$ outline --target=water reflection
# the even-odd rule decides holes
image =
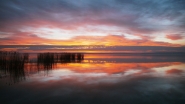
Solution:
[[[25,71],[24,73],[25,69],[24,71],[25,67],[25,63],[29,62],[28,61],[28,59],[29,55],[27,54],[22,54],[15,52],[0,52],[0,72],[1,70],[0,76],[2,77],[6,77],[7,75],[11,77],[10,78],[13,82],[17,82],[21,80],[24,80],[25,78]]]
[[[37,59],[35,62],[31,62],[29,59],[29,55],[28,53],[24,53],[12,52],[1,51],[0,54],[0,78],[3,78],[8,77],[15,83],[26,79],[26,72],[28,75],[30,71],[31,72],[38,71],[36,72],[43,71],[43,69],[46,73],[56,67],[56,64],[59,63],[63,64],[63,63],[67,64],[68,63],[78,63],[83,61],[84,57],[85,56],[81,53],[44,53],[38,53],[37,55]]]
[[[36,56],[32,56],[32,54],[26,55],[30,58],[24,58],[24,54],[16,53],[22,61],[17,62],[24,62],[24,68],[22,67],[20,68],[22,72],[18,71],[11,72],[6,69],[3,65],[7,64],[1,64],[0,75],[6,72],[7,76],[10,72],[20,77],[18,78],[27,78],[26,80],[8,87],[3,83],[8,80],[4,78],[0,79],[0,93],[0,100],[4,103],[39,103],[56,103],[79,104],[83,103],[88,104],[121,104],[125,103],[130,104],[136,103],[145,104],[151,103],[149,104],[167,104],[183,104],[185,100],[184,95],[185,97],[185,65],[184,56],[162,56],[158,57],[154,56],[131,56],[108,54],[92,54],[66,53],[45,53],[33,54]],[[1,62],[10,62],[9,58],[4,58],[6,55],[3,53],[0,60]],[[6,57],[11,57],[15,54],[11,52],[11,55]],[[45,71],[48,74],[45,77]],[[24,61],[28,59],[30,61]],[[15,65],[10,67],[16,67]],[[2,60],[7,59],[6,61]],[[22,73],[18,74],[15,73]]]
[[[42,71],[42,69],[47,70],[51,70],[53,67],[55,63],[55,58],[59,58],[58,57],[58,54],[57,57],[55,57],[55,54],[53,53],[39,53],[37,56],[37,67],[39,72],[40,68]]]
[[[71,63],[82,62],[83,59],[84,61],[84,54],[80,53],[64,53],[60,54],[60,62],[63,63]]]
[[[48,75],[48,72],[52,70],[52,69],[59,70],[66,69],[73,72],[80,73],[102,73],[115,74],[119,74],[119,73],[127,75],[130,73],[137,72],[137,74],[142,73],[146,73],[154,71],[153,69],[163,67],[163,71],[165,66],[178,65],[183,64],[185,59],[184,57],[174,56],[168,57],[162,56],[164,57],[148,56],[129,56],[113,54],[85,54],[85,60],[84,58],[84,54],[80,53],[40,53],[36,54],[36,57],[33,57],[33,56],[26,53],[8,52],[0,52],[0,76],[1,78],[6,77],[10,77],[10,78],[14,83],[26,79],[26,76],[30,75],[32,73],[37,73],[43,71]],[[180,74],[184,72],[175,67],[176,68],[168,68],[166,72],[166,74],[170,75],[172,73]],[[32,57],[30,59],[29,57],[30,55]],[[30,61],[32,60],[37,60],[35,61]],[[147,58],[147,63],[146,61]]]

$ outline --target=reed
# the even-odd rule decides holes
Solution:
[[[78,62],[82,62],[80,61],[84,60],[84,54],[80,53],[61,53],[60,58],[60,62],[63,63],[69,63],[74,62],[72,63]]]
[[[30,62],[29,59],[29,55],[28,53],[10,52],[4,51],[0,51],[0,78],[4,76],[10,76],[10,79],[14,81],[12,82],[18,82],[21,80],[25,80],[25,74],[26,69],[31,70],[35,70],[35,68],[38,72],[42,70],[47,71],[47,72],[52,69],[53,69],[56,63],[60,63],[64,64],[71,63],[78,63],[83,61],[84,59],[84,54],[80,53],[38,53],[37,56],[37,61],[35,64]],[[33,68],[32,66],[29,65],[37,65]]]
[[[37,62],[38,70],[42,69],[47,70],[52,69],[54,65],[56,62],[55,63],[55,58],[57,58],[59,57],[54,55],[56,54],[52,53],[39,53],[37,56]]]
[[[47,70],[52,69],[55,64],[56,63],[60,62],[61,63],[71,63],[80,62],[84,59],[84,55],[81,53],[40,53],[38,54],[37,55],[37,62],[38,70],[42,69],[46,69]]]
[[[10,52],[4,51],[0,51],[0,64],[1,76],[5,75],[6,77],[8,74],[13,81],[14,82],[19,82],[17,81],[25,79],[25,73],[24,71],[25,63],[28,62],[29,58],[29,54],[25,53],[24,54],[16,52]]]

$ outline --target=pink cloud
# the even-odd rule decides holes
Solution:
[[[167,70],[166,73],[169,74],[180,74],[184,71],[177,69],[170,69],[172,70]]]
[[[1,39],[0,43],[1,45],[14,44],[20,45],[21,44],[26,44],[24,45],[33,44],[41,45],[43,44],[60,45],[111,45],[128,46],[177,46],[177,44],[172,44],[164,42],[155,42],[151,40],[143,39],[145,40],[140,39],[136,40],[132,40],[128,39],[123,36],[116,35],[98,36],[76,36],[67,40],[63,40],[47,39],[34,34],[30,32],[15,32],[13,36]]]
[[[170,35],[166,35],[166,38],[173,40],[178,40],[183,39],[183,36],[179,34],[168,34]]]

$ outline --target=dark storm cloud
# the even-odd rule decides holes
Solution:
[[[83,23],[83,25],[106,25],[115,26],[139,33],[148,33],[164,31],[164,30],[169,29],[177,30],[180,32],[184,31],[183,29],[185,26],[185,8],[183,4],[185,4],[185,0],[126,0],[77,0],[79,1],[73,0],[0,0],[0,29],[5,28],[8,24],[8,28],[13,27],[8,23],[16,23],[20,25],[26,21],[42,20],[57,23],[61,25],[65,25],[69,26],[71,25],[75,25],[79,26],[78,23]]]

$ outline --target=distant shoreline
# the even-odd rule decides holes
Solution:
[[[161,46],[111,46],[95,45],[91,46],[79,45],[66,46],[58,45],[0,45],[0,51],[16,51],[22,53],[31,53],[29,54],[36,53],[48,53],[46,52],[53,53],[75,53],[92,54],[114,54],[131,55],[166,55],[168,56],[173,55],[177,56],[181,55],[185,56],[185,47],[179,47]]]
[[[178,55],[183,56],[181,55],[185,56],[185,52],[153,52],[149,53],[149,52],[135,53],[131,53],[117,52],[61,52],[63,51],[59,52],[48,52],[50,51],[46,52],[27,52],[21,51],[23,52],[19,51],[0,51],[1,52],[14,52],[25,53],[32,54],[47,53],[52,53],[56,54],[71,53],[76,54],[80,53],[85,54],[115,54],[130,55],[134,55],[132,56],[136,55],[140,55],[144,56],[147,55],[145,56],[152,55],[164,55],[162,56],[166,55],[165,56],[171,55],[180,56]]]

